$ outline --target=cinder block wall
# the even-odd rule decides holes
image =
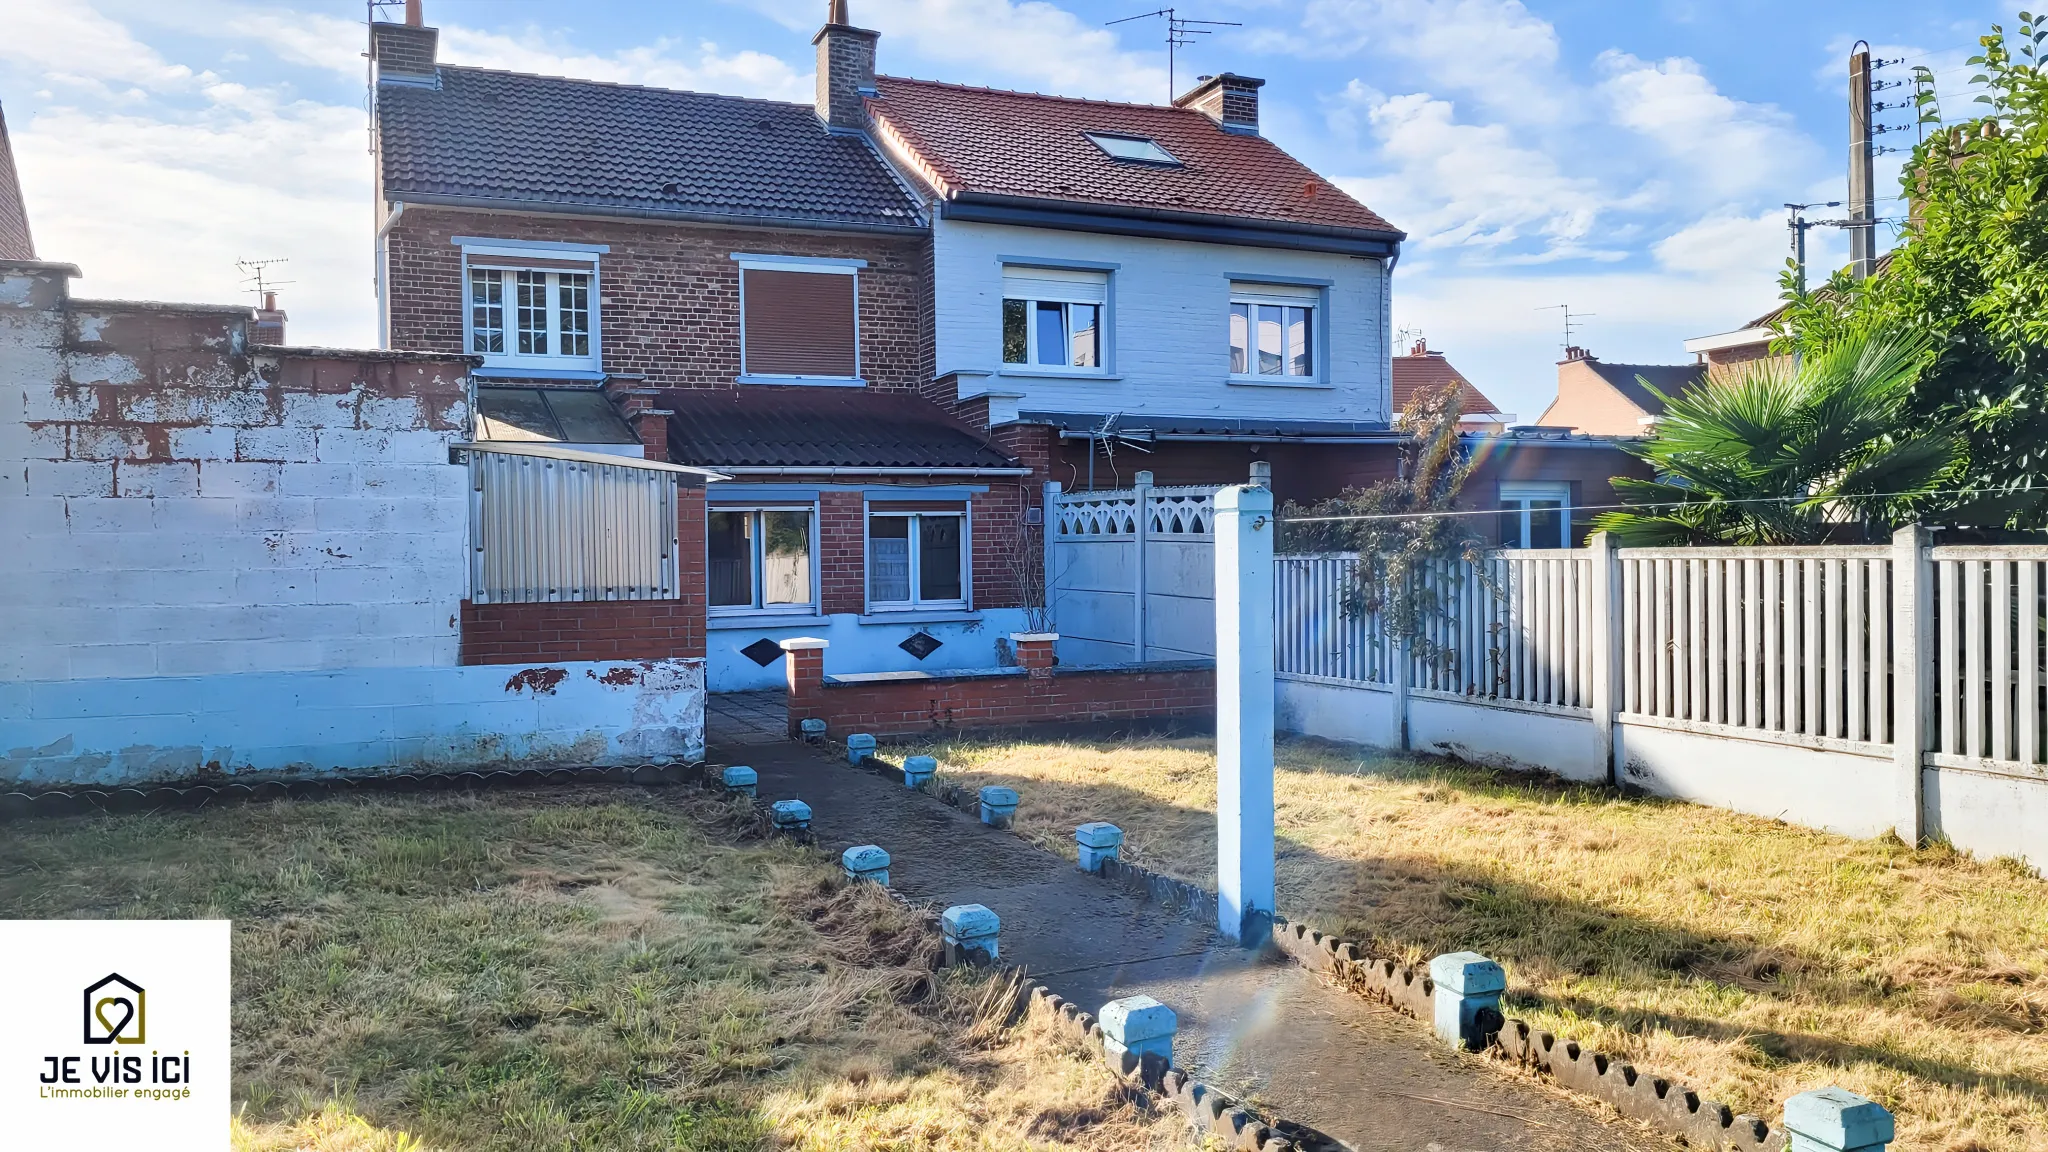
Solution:
[[[465,473],[447,454],[468,428],[467,363],[461,356],[251,349],[249,308],[76,300],[68,295],[69,266],[0,261],[0,515],[10,546],[0,552],[0,682],[456,664],[467,546]]]

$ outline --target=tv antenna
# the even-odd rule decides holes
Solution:
[[[1240,22],[1205,20],[1178,17],[1176,8],[1170,7],[1106,22],[1105,27],[1143,19],[1164,16],[1167,22],[1166,41],[1169,59],[1169,84],[1168,103],[1172,102],[1176,96],[1175,74],[1177,48],[1197,43],[1192,37],[1211,34],[1214,27],[1242,27]]]
[[[269,278],[268,269],[288,263],[288,258],[272,258],[256,260],[236,260],[236,266],[244,275],[243,283],[253,285],[250,289],[264,306],[268,306],[267,294],[281,286],[296,282],[285,280],[274,280]]]
[[[1561,310],[1563,314],[1563,327],[1564,339],[1562,347],[1567,358],[1574,343],[1578,328],[1582,326],[1582,319],[1597,315],[1593,313],[1573,311],[1567,303],[1558,305],[1542,306],[1535,309],[1539,311],[1550,310]]]

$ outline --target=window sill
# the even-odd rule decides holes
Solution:
[[[853,387],[866,387],[867,381],[860,377],[762,375],[742,374],[734,379],[739,384]]]
[[[1061,371],[1050,367],[1032,368],[1028,366],[1019,366],[1014,368],[1006,367],[994,374],[997,378],[1010,379],[1120,381],[1124,378],[1121,374],[1097,371],[1081,370]]]
[[[487,363],[472,370],[472,375],[481,378],[499,378],[533,380],[565,380],[602,382],[607,374],[598,368],[577,368],[532,366],[514,363]]]
[[[911,623],[923,624],[928,623],[971,622],[982,620],[982,614],[979,610],[956,609],[930,609],[874,610],[857,618],[860,625],[881,625]]]
[[[1320,378],[1256,375],[1230,375],[1226,377],[1226,384],[1236,386],[1267,387],[1303,389],[1335,389],[1335,385]]]
[[[828,617],[812,612],[739,611],[728,614],[715,614],[707,616],[707,630],[736,629],[757,629],[769,627],[814,627],[829,621]]]

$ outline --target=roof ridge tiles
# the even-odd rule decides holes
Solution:
[[[763,104],[790,110],[813,111],[813,105],[808,102],[775,100],[770,98],[618,81],[476,66],[443,63],[440,68],[476,74],[585,85],[615,89],[643,91],[671,95],[693,96],[739,103]]]
[[[1140,109],[1197,116],[1205,120],[1209,119],[1205,114],[1179,105],[1071,96],[1016,89],[888,75],[877,75],[877,81],[888,81],[1061,102],[1099,105],[1107,107]]]

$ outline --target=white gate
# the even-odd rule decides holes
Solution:
[[[1046,577],[1048,606],[1064,660],[1073,663],[1149,662],[1215,657],[1213,499],[1217,486],[1155,487],[1142,472],[1137,485],[1122,489],[1063,494],[1058,483],[1047,484]]]

